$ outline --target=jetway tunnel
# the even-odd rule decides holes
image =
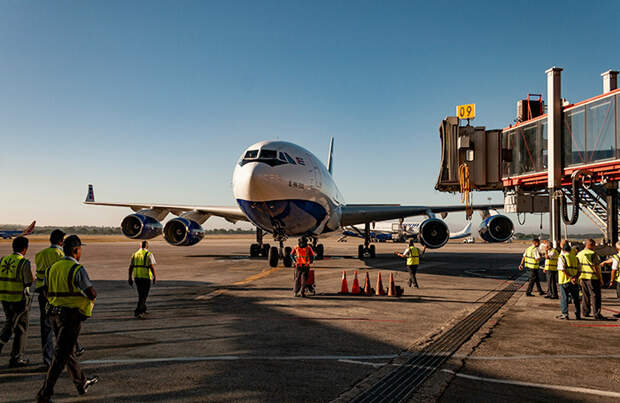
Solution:
[[[435,189],[445,192],[460,192],[463,185],[463,171],[468,172],[468,183],[472,191],[503,191],[506,212],[519,213],[550,213],[551,238],[555,243],[561,240],[561,223],[574,224],[579,213],[584,214],[599,228],[609,245],[618,241],[618,183],[620,176],[620,92],[617,88],[617,71],[610,70],[603,73],[603,93],[580,102],[570,103],[561,97],[561,69],[555,67],[547,70],[547,100],[530,96],[517,102],[517,122],[503,129],[488,130],[483,126],[471,126],[453,116],[446,117],[439,126],[441,142],[441,165]],[[575,213],[567,214],[571,208],[576,208]]]

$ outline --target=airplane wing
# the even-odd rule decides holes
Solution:
[[[34,230],[37,221],[33,221],[25,230],[21,231],[17,230],[18,231],[0,231],[0,238],[5,239],[10,239],[17,236],[26,236],[32,234]]]
[[[94,193],[92,185],[89,185],[87,197],[84,204],[89,205],[95,205],[119,207],[126,207],[131,209],[135,212],[145,209],[159,210],[161,212],[168,212],[175,215],[179,215],[185,212],[197,212],[209,216],[214,216],[221,217],[232,223],[239,221],[248,221],[248,219],[238,206],[209,206],[187,205],[161,204],[137,203],[95,202]]]
[[[403,218],[414,216],[430,215],[453,212],[466,211],[465,205],[435,206],[408,206],[377,204],[356,204],[352,205],[346,205],[342,207],[341,227],[359,224]],[[504,206],[500,204],[488,204],[486,205],[474,205],[472,209],[476,210],[503,209]]]

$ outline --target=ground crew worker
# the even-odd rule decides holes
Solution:
[[[91,316],[96,297],[96,293],[89,278],[87,271],[79,262],[82,252],[82,244],[80,238],[76,235],[71,235],[64,240],[63,247],[65,257],[55,263],[49,268],[44,281],[44,287],[48,300],[48,314],[56,336],[54,354],[52,362],[44,383],[37,395],[37,402],[50,402],[54,387],[65,365],[80,396],[85,394],[89,388],[99,380],[97,376],[86,378],[82,371],[74,353],[82,322]]]
[[[315,255],[314,251],[308,244],[306,239],[303,237],[298,240],[298,246],[294,248],[291,255],[296,264],[295,273],[294,296],[297,297],[305,297],[306,285],[309,273],[311,262]]]
[[[603,284],[603,279],[599,263],[601,261],[594,251],[595,243],[594,239],[588,239],[583,250],[577,254],[580,265],[580,277],[582,293],[582,312],[584,317],[589,317],[592,311],[593,318],[599,320],[605,320],[605,317],[601,315],[601,287]]]
[[[0,259],[0,299],[5,315],[5,324],[0,334],[0,352],[4,344],[8,343],[12,335],[14,336],[12,348],[10,355],[9,366],[11,368],[26,366],[29,362],[24,356],[29,319],[30,295],[30,287],[33,282],[30,261],[24,257],[28,248],[28,239],[22,236],[14,238],[12,245],[13,253]]]
[[[565,241],[561,254],[559,258],[557,267],[558,279],[561,295],[561,314],[555,318],[565,320],[569,319],[568,311],[569,297],[572,299],[575,309],[575,316],[577,320],[581,320],[581,313],[579,297],[579,291],[578,280],[580,272],[579,261],[576,256],[572,253],[572,249],[569,243]]]
[[[547,281],[547,294],[544,298],[553,299],[558,299],[558,273],[557,269],[559,253],[552,245],[550,241],[545,241],[545,265],[544,270],[546,275]]]
[[[618,253],[614,255],[600,265],[607,265],[612,264],[612,269],[609,286],[610,288],[613,287],[614,280],[616,283],[616,291],[619,302],[620,300],[620,270],[619,266],[620,260],[620,241],[615,244]],[[617,313],[612,316],[620,319],[620,313]]]
[[[409,247],[402,253],[396,253],[397,256],[408,259],[406,263],[409,270],[410,276],[408,283],[409,287],[419,288],[418,281],[417,283],[416,275],[419,264],[420,256],[420,252],[418,248],[414,244],[414,240],[410,239],[409,243]]]
[[[155,256],[148,249],[148,241],[141,241],[141,248],[134,253],[130,262],[128,284],[133,287],[133,281],[135,280],[138,296],[138,301],[137,306],[134,312],[134,317],[143,319],[147,311],[146,301],[151,287],[151,280],[153,285],[156,284]]]
[[[523,270],[525,268],[529,270],[529,280],[526,292],[526,296],[533,296],[531,293],[535,284],[539,295],[543,295],[545,294],[541,288],[539,276],[539,270],[541,257],[539,249],[540,241],[538,238],[533,238],[531,246],[527,248],[523,255],[519,268],[519,270]]]
[[[38,299],[40,311],[40,328],[42,352],[44,365],[49,369],[53,357],[54,345],[54,338],[51,325],[46,311],[47,299],[43,290],[45,274],[50,267],[56,262],[64,257],[62,246],[65,233],[58,229],[54,229],[50,236],[50,247],[43,249],[35,255],[36,273],[35,291],[38,293]]]

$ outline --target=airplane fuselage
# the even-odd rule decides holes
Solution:
[[[259,228],[277,235],[290,236],[301,236],[306,235],[317,236],[340,228],[341,210],[344,200],[328,170],[320,160],[306,149],[292,143],[281,141],[264,141],[250,146],[243,154],[236,165],[233,175],[233,191],[236,202],[250,221]]]

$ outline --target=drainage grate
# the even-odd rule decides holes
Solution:
[[[490,299],[473,312],[463,319],[416,355],[356,397],[351,402],[387,402],[404,401],[408,399],[418,387],[456,351],[485,323],[496,313],[525,282],[526,276],[519,273],[517,278],[503,289],[499,291]]]

